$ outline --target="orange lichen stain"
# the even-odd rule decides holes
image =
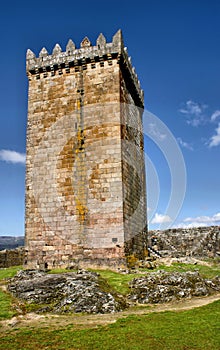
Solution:
[[[88,211],[87,207],[83,204],[82,203],[79,199],[75,198],[76,205],[76,209],[78,216],[77,214],[80,223],[84,223],[85,222]]]
[[[70,215],[73,215],[75,204],[74,198],[73,177],[73,170],[74,162],[75,158],[73,150],[74,144],[74,139],[70,138],[63,148],[58,157],[57,166],[57,171],[59,175],[57,178],[58,192],[60,196],[64,197],[64,203],[68,203],[68,205],[64,205],[65,210],[69,212]]]

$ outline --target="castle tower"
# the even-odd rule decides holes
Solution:
[[[75,45],[70,39],[64,52],[57,43],[50,56],[44,47],[37,58],[31,50],[27,50],[27,73],[29,81],[27,139],[26,184],[26,209],[25,232],[27,256],[26,264],[28,268],[46,268],[74,266],[122,266],[126,261],[126,256],[134,255],[141,259],[145,252],[146,212],[146,195],[142,129],[143,93],[130,59],[124,46],[120,29],[114,36],[111,43],[106,43],[105,37],[100,34],[94,47],[86,36],[81,43],[80,48],[76,49]]]

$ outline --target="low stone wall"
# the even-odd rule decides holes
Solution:
[[[16,266],[23,265],[24,261],[25,254],[25,250],[24,247],[20,247],[12,250],[4,250],[0,251],[0,268],[4,268],[12,266]]]
[[[162,231],[157,230],[149,231],[148,236],[148,246],[159,252],[163,256],[175,257],[190,256],[205,258],[209,257],[212,258],[220,256],[220,226],[212,226],[208,227],[201,227],[186,229],[170,229]]]
[[[189,256],[203,258],[208,258],[220,257],[220,226],[212,226],[210,227],[205,227],[186,229],[170,229],[162,231],[157,230],[149,231],[148,234],[148,246],[153,248],[155,251],[159,252],[162,257],[180,257]],[[0,268],[8,267],[12,266],[23,265],[25,257],[25,247],[20,247],[12,250],[4,250],[0,251]],[[104,258],[97,260],[97,268],[108,266],[107,259]],[[91,262],[88,258],[84,263],[79,263],[75,262],[78,268],[88,268]],[[125,261],[121,258],[120,264],[125,265]],[[115,261],[116,266],[120,261]],[[154,253],[150,251],[150,256]],[[77,267],[75,266],[69,266],[72,267]]]

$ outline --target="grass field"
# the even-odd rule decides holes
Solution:
[[[75,324],[70,324],[64,327],[55,328],[48,323],[48,327],[41,327],[40,320],[37,328],[31,326],[22,328],[17,325],[13,328],[5,328],[3,333],[0,331],[0,350],[33,350],[37,349],[46,350],[93,350],[97,349],[104,350],[166,350],[220,350],[220,301],[216,301],[208,305],[201,307],[185,311],[171,311],[152,313],[147,314],[147,308],[145,315],[134,315],[119,319],[114,324],[99,326],[88,330],[86,322],[84,329],[76,329]],[[107,279],[109,284],[122,293],[126,294],[128,290],[127,284],[129,280],[137,276],[137,274],[128,275],[124,275],[109,271],[99,271],[102,277]],[[219,274],[219,266],[212,267],[193,265],[183,265],[180,264],[169,267],[178,271],[199,269],[204,276],[209,277]],[[1,291],[0,298],[0,313],[2,321],[7,317],[11,317],[13,313],[10,306],[11,301],[10,296]],[[0,281],[15,274],[18,268],[0,270]]]
[[[220,302],[218,301],[203,307],[181,312],[168,312],[156,313],[140,316],[128,316],[127,318],[118,320],[116,323],[110,325],[97,327],[93,329],[75,330],[73,325],[69,325],[62,329],[54,330],[50,328],[27,329],[27,328],[10,330],[0,335],[0,350],[32,350],[36,349],[65,350],[69,349],[74,350],[78,349],[83,350],[99,349],[108,350],[181,350],[193,349],[206,350],[220,350]]]

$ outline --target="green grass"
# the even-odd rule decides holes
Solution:
[[[197,350],[219,350],[220,346],[220,301],[202,307],[182,312],[169,312],[153,313],[141,316],[130,316],[124,319],[120,319],[116,323],[105,326],[100,326],[94,329],[74,330],[74,326],[70,325],[62,329],[54,330],[49,328],[43,329],[27,329],[27,328],[12,330],[0,335],[0,350],[33,350],[37,349],[64,350],[128,350]]]
[[[13,317],[16,313],[13,309],[12,307],[13,299],[10,294],[0,289],[0,320],[1,320]],[[18,271],[22,269],[22,267],[20,266],[14,266],[16,267],[5,268],[1,268],[0,271],[0,283],[5,284],[5,280],[14,276],[17,272]]]
[[[21,266],[12,266],[14,267],[6,268],[0,268],[0,281],[4,280],[5,279],[10,278],[14,276],[15,276],[18,271],[23,269],[23,267]]]
[[[71,272],[75,272],[78,270],[71,269],[57,268],[51,270],[50,271],[49,269],[47,273],[50,274],[55,274],[64,273]]]
[[[117,292],[125,295],[129,293],[129,288],[128,283],[134,278],[142,276],[146,273],[157,272],[155,271],[162,270],[172,272],[176,271],[179,272],[194,271],[198,271],[205,278],[212,278],[220,274],[220,265],[209,266],[179,263],[175,263],[170,266],[161,265],[154,269],[153,271],[148,269],[141,269],[140,273],[136,273],[124,274],[108,270],[94,270],[97,272],[104,278],[108,281],[109,285],[114,288]]]
[[[101,277],[107,280],[109,285],[116,291],[121,294],[125,295],[129,293],[129,288],[128,283],[134,278],[140,276],[142,276],[142,274],[123,274],[108,270],[94,270],[99,273]]]
[[[0,320],[1,320],[5,319],[10,318],[15,315],[15,311],[13,311],[12,306],[12,297],[7,293],[1,290],[0,291]]]
[[[78,350],[146,350],[220,350],[220,300],[206,306],[186,311],[176,312],[171,312],[151,313],[139,316],[135,315],[120,319],[115,323],[86,330],[87,324],[84,330],[76,330],[73,324],[57,330],[51,326],[48,319],[48,328],[40,328],[40,323],[37,328],[32,327],[20,328],[14,328],[4,332],[0,332],[0,350],[39,350]],[[129,293],[128,282],[134,278],[140,276],[144,276],[141,273],[123,274],[107,270],[98,270],[102,278],[104,278],[113,289],[123,294]],[[190,271],[198,270],[205,278],[212,278],[220,273],[220,267],[217,265],[211,267],[200,265],[178,264],[168,267],[160,266],[155,270],[162,269],[168,271]],[[0,321],[14,316],[14,312],[11,306],[13,301],[9,294],[0,290]],[[6,279],[14,276],[21,267],[13,267],[6,269],[0,269],[0,280],[4,283]],[[54,273],[67,272],[67,270],[50,271]],[[147,270],[143,272],[149,273],[153,271]]]
[[[171,266],[167,266],[163,265],[159,266],[156,270],[158,270],[158,269],[171,272],[176,271],[180,272],[193,271],[199,271],[202,277],[207,278],[212,278],[218,275],[220,275],[220,264],[217,265],[217,264],[210,266],[195,264],[174,263],[173,263]]]

